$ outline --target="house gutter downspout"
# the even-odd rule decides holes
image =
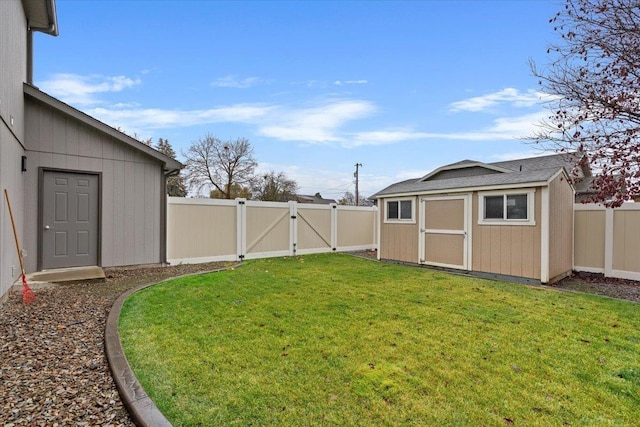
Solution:
[[[26,73],[27,83],[33,87],[33,32],[37,31],[54,36],[54,37],[59,35],[55,0],[46,0],[45,3],[46,10],[49,26],[41,27],[31,26],[31,23],[28,23],[27,40],[27,68]]]

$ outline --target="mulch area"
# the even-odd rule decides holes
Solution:
[[[19,291],[0,307],[0,422],[4,427],[23,426],[134,426],[120,400],[104,354],[104,332],[106,319],[113,303],[123,292],[138,285],[158,282],[167,278],[218,269],[229,265],[227,262],[205,264],[106,270],[107,279],[103,282],[67,284],[36,290],[37,299],[30,305],[24,307]],[[601,275],[579,274],[567,278],[555,284],[555,288],[587,292],[640,302],[640,282],[618,279],[605,279]],[[375,259],[375,251],[364,251],[353,255]]]
[[[157,282],[167,278],[222,268],[229,263],[210,263],[205,264],[106,270],[107,279],[103,282],[65,284],[34,290],[37,298],[31,305],[23,306],[20,292],[14,293],[0,308],[0,406],[0,425],[5,427],[22,426],[134,426],[119,397],[104,354],[104,334],[106,319],[113,303],[124,291],[139,285]]]

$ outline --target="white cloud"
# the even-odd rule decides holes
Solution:
[[[512,117],[503,117],[495,119],[492,125],[486,128],[482,129],[463,132],[441,133],[433,133],[425,134],[425,138],[437,139],[479,141],[487,141],[510,140],[520,139],[531,135],[535,132],[538,126],[547,115],[546,111],[541,111],[525,115]]]
[[[174,110],[152,109],[129,109],[95,108],[87,111],[87,113],[112,126],[128,129],[134,129],[138,132],[147,132],[154,129],[161,129],[175,127],[186,127],[212,123],[233,122],[237,123],[254,122],[270,113],[274,107],[257,104],[239,104],[203,110]]]
[[[282,140],[315,143],[338,142],[345,140],[341,132],[341,127],[350,121],[367,117],[377,109],[373,103],[360,100],[330,100],[318,106],[296,109],[280,109],[277,114],[270,117],[270,123],[259,127],[259,133],[264,136]]]
[[[134,103],[121,103],[108,106],[95,104],[103,104],[96,95],[109,92],[117,92],[139,85],[141,80],[118,76],[113,77],[90,75],[58,74],[39,84],[44,90],[68,103],[83,106],[94,106],[83,111],[112,126],[141,135],[153,134],[156,129],[179,128],[216,123],[232,123],[249,125],[258,135],[278,140],[317,144],[331,143],[349,147],[378,146],[410,141],[443,140],[493,141],[518,139],[533,134],[537,125],[546,118],[547,113],[541,110],[530,114],[511,117],[497,117],[489,126],[479,129],[456,132],[429,132],[407,128],[366,129],[361,131],[348,130],[346,126],[357,120],[368,118],[378,111],[377,105],[371,101],[339,98],[327,99],[310,104],[286,105],[253,103],[225,105],[207,109],[191,110],[148,108],[141,108]],[[475,111],[495,103],[509,102],[515,105],[533,105],[533,99],[540,99],[541,93],[530,91],[523,94],[511,87],[497,93],[462,101],[455,107],[461,110]],[[259,80],[253,77],[241,80],[228,76],[218,81],[231,87],[243,87]],[[341,84],[365,84],[365,80],[341,81]]]
[[[125,89],[141,84],[141,80],[131,78],[124,76],[110,76],[94,75],[82,76],[74,74],[55,74],[49,79],[38,83],[38,85],[43,91],[68,103],[79,105],[89,105],[101,103],[94,95],[110,92],[119,92]]]
[[[369,131],[359,132],[352,135],[351,139],[344,143],[345,145],[350,147],[369,146],[384,145],[402,142],[404,141],[430,138],[432,134],[422,132],[418,132],[410,130],[378,130],[376,131]]]
[[[345,85],[363,84],[367,84],[369,82],[366,80],[360,79],[362,80],[338,80],[334,81],[334,85],[340,86]]]
[[[530,114],[512,117],[503,117],[494,119],[491,125],[485,128],[461,132],[425,132],[408,129],[367,131],[355,133],[345,140],[344,145],[348,147],[373,146],[392,144],[414,140],[453,140],[486,141],[513,140],[523,138],[533,134],[539,125],[548,114],[544,111],[539,111]]]
[[[521,92],[514,88],[505,88],[500,91],[466,99],[451,103],[449,110],[453,112],[458,112],[462,111],[475,112],[483,111],[489,108],[502,104],[508,104],[513,107],[521,108],[532,107],[540,104],[549,99],[549,95],[542,92],[530,89],[524,92]]]
[[[238,88],[243,89],[252,87],[263,82],[263,79],[256,77],[249,77],[241,79],[234,75],[230,75],[221,77],[212,82],[211,86],[217,87]]]

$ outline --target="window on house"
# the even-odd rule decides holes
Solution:
[[[391,221],[413,221],[414,217],[413,212],[413,203],[412,199],[406,199],[404,200],[391,200],[387,201],[386,206],[386,220]]]
[[[534,190],[524,191],[525,192],[487,193],[479,194],[479,223],[484,224],[506,223],[517,224],[536,225],[533,216]]]

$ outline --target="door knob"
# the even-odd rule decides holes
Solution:
[[[45,225],[44,229],[47,230],[49,230],[51,227],[49,225]]]

